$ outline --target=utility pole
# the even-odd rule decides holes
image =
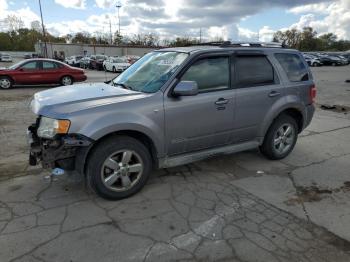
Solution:
[[[116,7],[118,11],[118,34],[121,35],[121,32],[120,29],[121,31],[120,26],[120,9],[122,6],[120,2],[118,0]]]
[[[49,57],[48,56],[47,47],[46,38],[46,34],[44,24],[43,17],[42,13],[41,0],[39,0],[39,5],[40,11],[41,21],[43,34],[44,44],[44,49],[45,47],[44,54],[45,58]]]
[[[199,43],[203,42],[202,41],[202,28],[200,28],[199,37],[200,38]]]
[[[110,33],[110,43],[112,46],[113,42],[112,32],[111,25],[111,19],[109,19],[109,23]]]

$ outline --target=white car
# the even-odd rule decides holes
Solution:
[[[12,62],[12,58],[11,55],[7,54],[3,53],[5,54],[1,54],[0,61],[5,62]]]
[[[117,72],[121,72],[127,69],[131,64],[124,59],[116,57],[111,57],[109,58],[103,62],[103,67],[105,71]]]
[[[80,60],[84,57],[82,56],[72,56],[67,58],[66,57],[65,61],[68,65],[75,66],[80,65]]]

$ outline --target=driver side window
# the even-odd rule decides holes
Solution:
[[[194,81],[197,83],[199,91],[206,91],[228,89],[229,87],[229,57],[212,57],[208,58],[201,59],[192,64],[191,66],[185,73],[182,77],[180,81]]]

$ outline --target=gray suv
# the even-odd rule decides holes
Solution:
[[[139,191],[145,184],[153,168],[166,168],[181,165],[214,156],[233,153],[258,147],[268,159],[283,159],[293,150],[299,133],[309,124],[313,116],[316,91],[311,73],[303,57],[298,51],[283,48],[274,44],[253,43],[249,44],[222,42],[188,47],[163,49],[148,53],[117,77],[107,83],[86,83],[73,86],[56,88],[36,93],[31,104],[33,112],[38,116],[37,121],[28,128],[28,138],[30,142],[30,164],[35,165],[40,162],[44,168],[60,168],[66,170],[75,170],[86,176],[90,186],[102,197],[112,199],[119,199],[127,197]]]

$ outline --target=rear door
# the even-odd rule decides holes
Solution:
[[[283,98],[284,92],[284,87],[279,80],[279,77],[276,71],[273,67],[269,57],[262,53],[246,52],[240,53],[238,52],[234,59],[235,77],[234,85],[236,92],[236,103],[234,127],[235,131],[234,142],[250,141],[257,138],[259,128],[266,115],[276,101]]]
[[[57,63],[50,61],[42,61],[42,71],[41,82],[44,83],[51,84],[60,82],[59,81],[59,69]]]
[[[41,78],[40,61],[30,61],[26,63],[17,68],[16,77],[16,83],[21,84],[34,84],[39,83]]]

